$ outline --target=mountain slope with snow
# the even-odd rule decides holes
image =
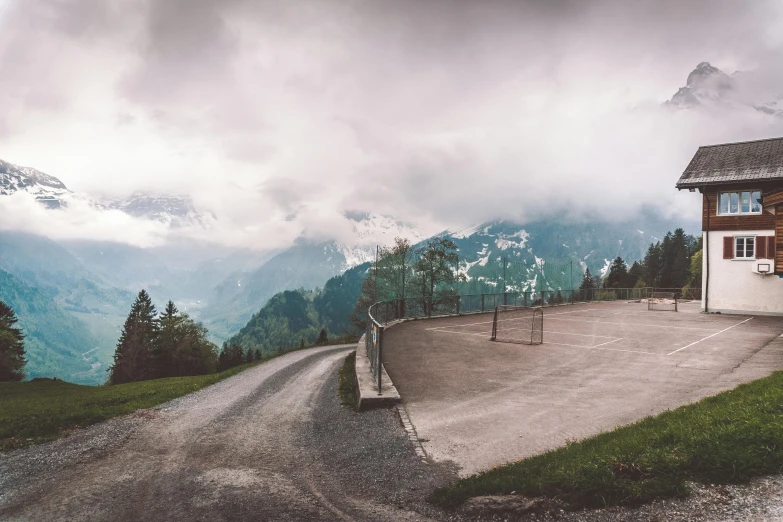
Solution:
[[[754,110],[777,117],[783,117],[783,87],[774,85],[766,85],[757,71],[737,71],[730,76],[708,62],[702,62],[688,75],[685,86],[682,87],[663,105],[668,108],[684,109],[719,108],[737,110]]]
[[[462,293],[490,293],[502,289],[505,264],[505,286],[508,291],[523,291],[569,289],[580,284],[585,267],[595,274],[601,274],[615,257],[620,256],[630,264],[643,258],[650,244],[658,241],[668,232],[682,226],[689,234],[699,234],[699,223],[668,220],[648,214],[621,222],[594,222],[572,223],[553,221],[542,221],[520,224],[504,221],[495,221],[464,228],[444,231],[441,235],[453,240],[458,247],[461,261],[459,270],[466,280],[461,287]]]
[[[58,179],[32,168],[18,166],[0,159],[0,196],[10,195],[18,191],[23,191],[33,195],[36,200],[50,208],[58,208],[63,205],[63,197],[72,192]]]

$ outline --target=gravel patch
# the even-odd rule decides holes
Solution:
[[[415,448],[403,426],[399,415],[394,408],[372,410],[358,413],[341,405],[337,391],[337,366],[333,371],[334,378],[330,378],[318,396],[311,421],[302,427],[299,444],[312,450],[303,463],[311,470],[319,488],[329,497],[339,499],[341,490],[355,497],[353,503],[341,503],[340,508],[352,513],[358,499],[375,508],[377,517],[401,520],[419,520],[423,517],[441,520],[458,518],[457,514],[446,513],[427,502],[427,498],[437,487],[446,486],[457,479],[457,467],[451,463],[426,463],[415,453]]]
[[[56,477],[63,471],[103,457],[115,451],[124,445],[140,425],[158,414],[157,409],[138,411],[130,415],[116,418],[82,429],[72,431],[68,436],[54,441],[9,452],[0,453],[0,507],[10,503],[14,498],[28,495],[36,491],[50,488]]]

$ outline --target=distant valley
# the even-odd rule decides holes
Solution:
[[[121,326],[136,292],[144,287],[160,307],[169,299],[208,327],[213,342],[219,344],[230,338],[267,345],[278,339],[291,344],[301,337],[311,343],[322,327],[332,335],[343,335],[348,326],[346,312],[351,309],[377,245],[390,245],[398,235],[416,244],[427,239],[414,227],[387,216],[352,212],[345,215],[353,224],[354,238],[348,241],[296,239],[291,247],[274,252],[227,248],[181,238],[158,247],[142,248],[121,243],[81,240],[54,240],[27,233],[0,230],[0,265],[5,283],[0,289],[0,298],[17,305],[20,323],[28,334],[29,377],[55,376],[76,382],[98,384],[104,381]],[[587,269],[600,274],[617,255],[632,261],[641,258],[648,245],[680,225],[695,234],[698,223],[682,224],[642,211],[636,217],[619,223],[544,221],[523,224],[495,221],[465,228],[450,229],[438,234],[452,239],[460,250],[463,293],[496,292],[506,263],[508,291],[534,289],[544,263],[568,265],[557,285],[565,289]],[[197,209],[188,198],[164,194],[136,193],[123,200],[90,202],[95,208],[115,210],[172,227],[190,226],[207,227],[215,216],[206,209]],[[70,192],[62,181],[42,172],[0,161],[0,198],[24,191],[54,213],[68,205],[71,198],[90,198]],[[272,303],[272,311],[261,310],[274,295],[287,290],[302,290],[305,302],[288,294],[288,303],[299,303],[298,317],[306,317],[304,330],[278,325],[281,302]],[[341,274],[358,266],[345,279]]]

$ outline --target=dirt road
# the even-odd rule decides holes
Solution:
[[[423,499],[433,488],[455,479],[454,471],[443,466],[424,465],[416,456],[394,410],[379,410],[358,415],[340,406],[336,391],[336,371],[352,346],[318,348],[290,353],[205,389],[152,410],[97,425],[65,439],[0,456],[0,520],[422,520],[444,518],[444,514],[433,509]]]

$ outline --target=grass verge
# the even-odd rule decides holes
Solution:
[[[742,483],[756,476],[783,472],[783,371],[770,376],[702,400],[566,446],[552,451],[468,477],[435,492],[432,501],[445,507],[455,507],[473,496],[516,493],[530,497],[546,497],[558,499],[571,509],[612,505],[636,505],[656,499],[687,496],[687,481],[707,483]]]
[[[343,405],[352,409],[356,409],[356,405],[357,401],[356,396],[355,367],[356,353],[355,351],[349,354],[345,359],[343,364],[339,370],[338,374],[339,378],[338,387],[338,393],[341,399]]]
[[[73,430],[141,409],[155,406],[181,396],[194,392],[263,362],[259,361],[229,369],[220,373],[198,376],[168,378],[109,386],[87,386],[45,379],[26,382],[0,383],[0,451],[13,449],[55,439]]]

